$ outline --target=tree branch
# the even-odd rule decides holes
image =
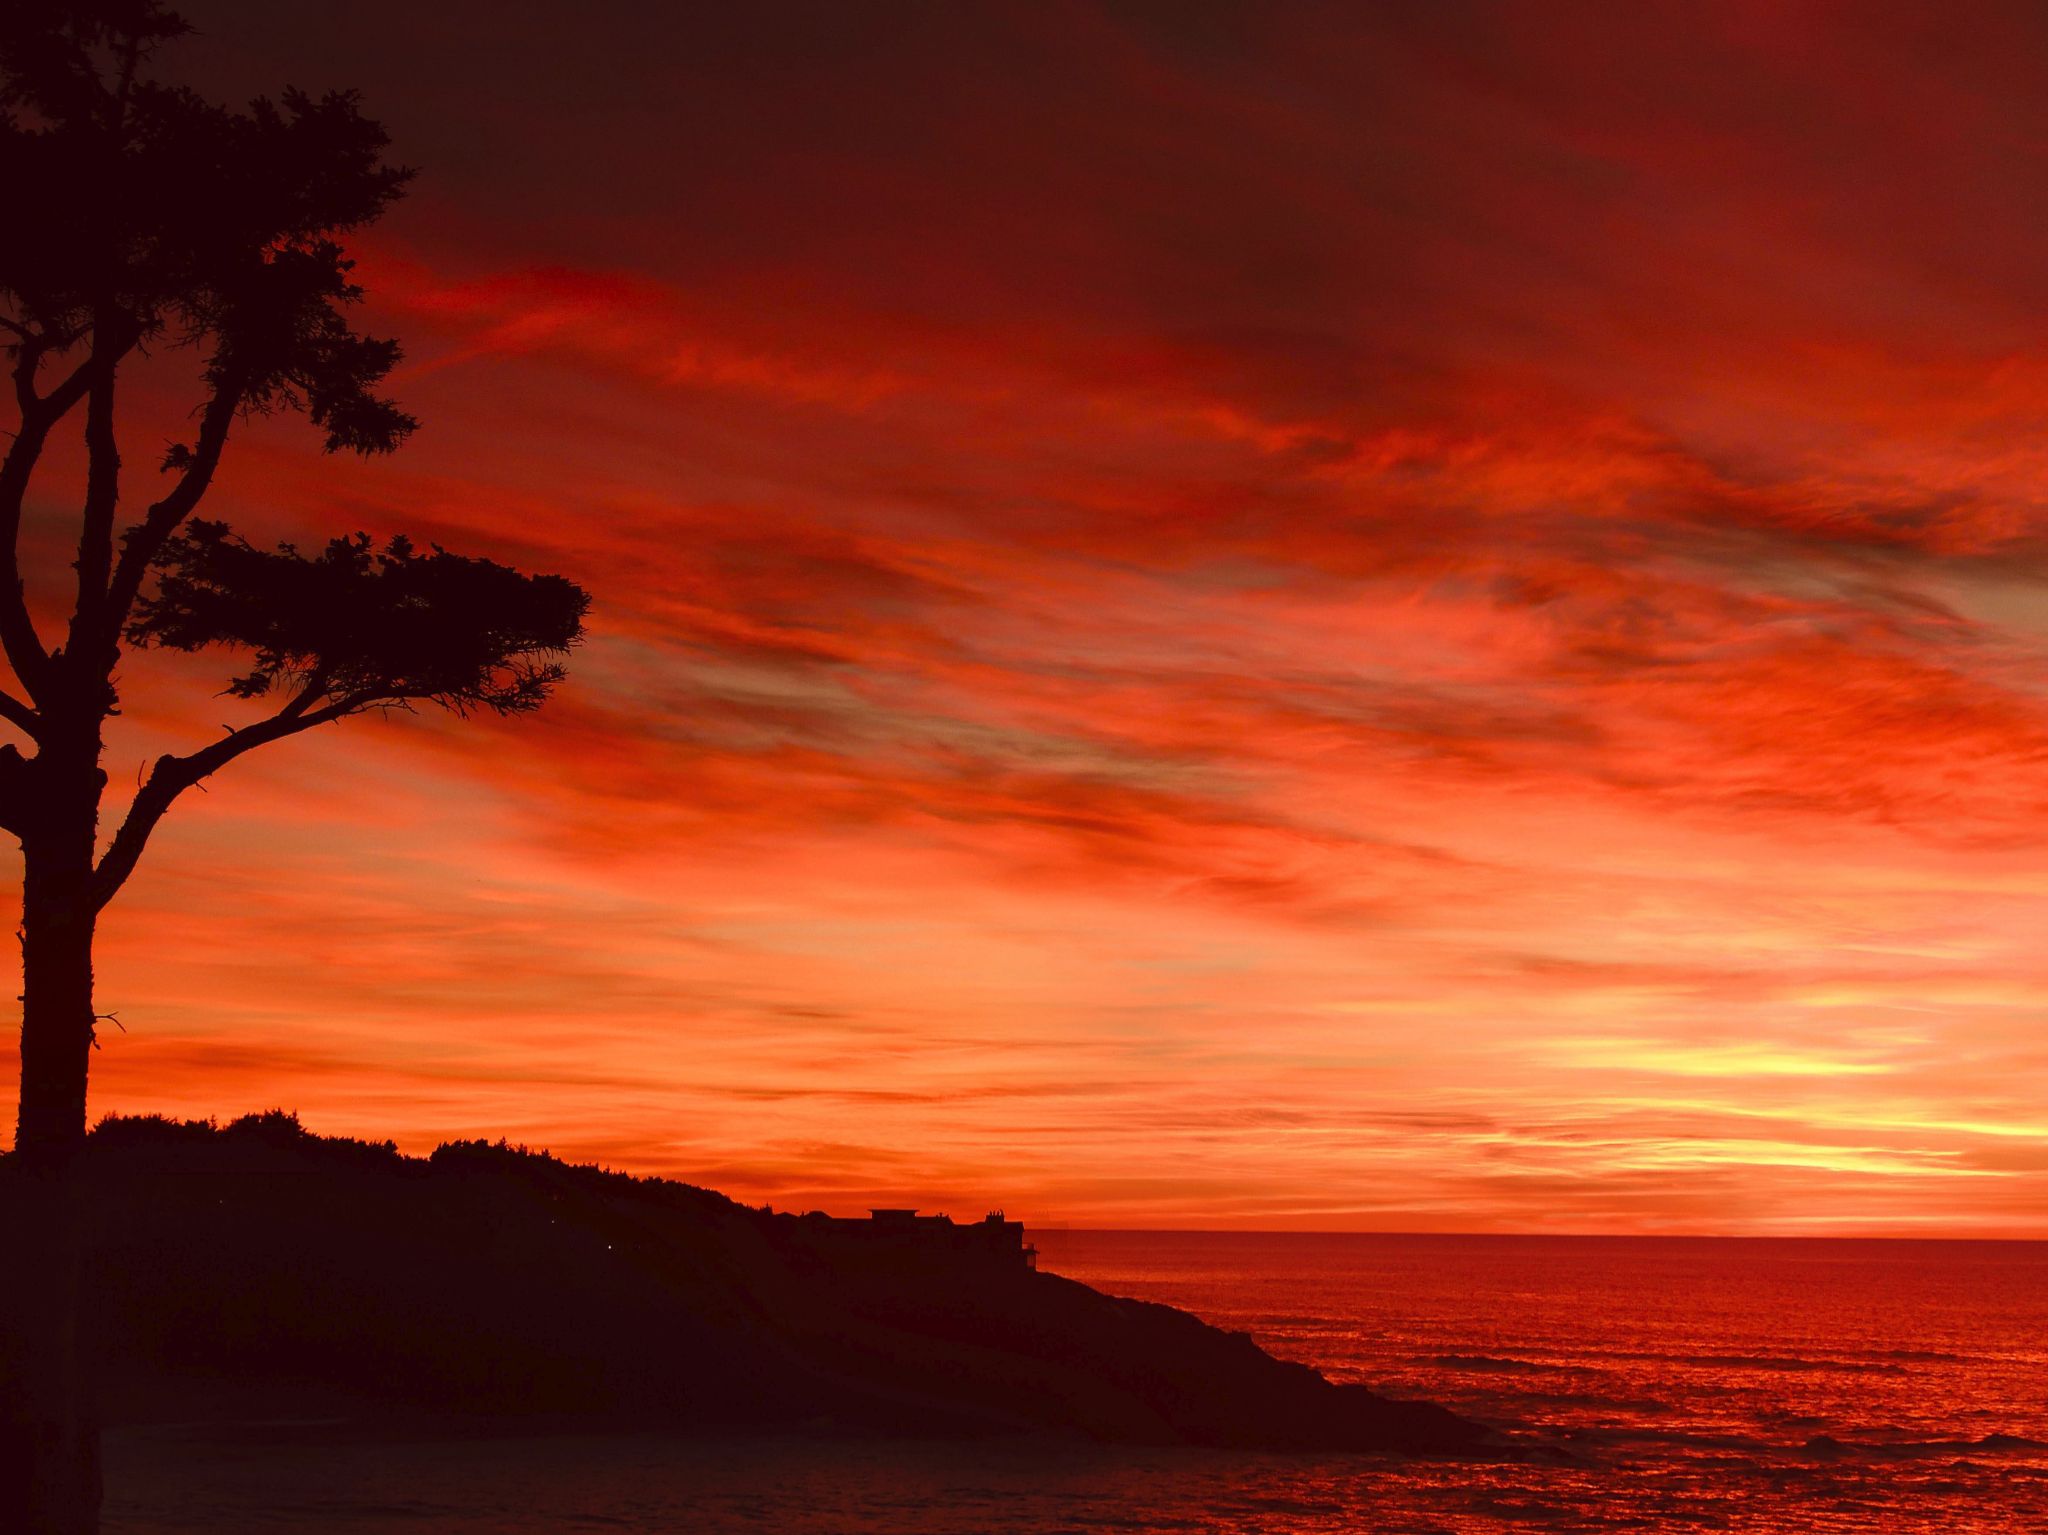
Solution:
[[[5,322],[6,328],[18,338],[15,348],[16,358],[12,376],[18,410],[25,420],[41,405],[42,399],[35,387],[35,379],[45,352],[53,348],[52,338],[11,320]]]
[[[274,716],[228,733],[218,742],[185,756],[167,754],[157,759],[108,849],[96,867],[90,889],[92,909],[104,908],[132,873],[153,830],[182,792],[238,757],[258,747],[345,717],[377,702],[372,696],[354,695],[336,699],[319,708],[309,707],[315,699],[310,685]]]
[[[21,343],[13,373],[20,414],[20,425],[0,467],[0,648],[33,699],[44,701],[48,657],[28,612],[19,565],[19,536],[26,492],[52,427],[86,394],[91,374],[90,359],[78,366],[49,395],[38,394],[33,381],[43,353],[58,343],[49,337]]]
[[[110,668],[114,660],[107,644],[98,643],[105,629],[100,610],[104,606],[113,563],[113,526],[119,498],[120,460],[114,418],[117,364],[134,343],[135,326],[110,309],[101,309],[93,328],[85,435],[88,452],[88,477],[76,557],[77,593],[67,649],[73,661],[90,669],[104,661]],[[118,628],[108,640],[118,641]]]
[[[0,717],[20,729],[33,740],[41,740],[42,717],[27,704],[0,689]]]
[[[108,589],[101,625],[102,637],[109,643],[117,643],[154,558],[171,534],[194,510],[210,485],[246,387],[246,374],[239,371],[222,378],[206,405],[196,447],[176,486],[148,509],[142,521],[130,527],[123,536],[123,546]]]
[[[0,747],[0,828],[17,836],[26,836],[34,820],[33,775],[29,759],[24,758],[15,746],[8,744]]]
[[[12,375],[17,405],[24,422],[38,415],[46,415],[45,428],[52,425],[82,397],[90,381],[91,358],[84,359],[48,396],[40,393],[34,383],[44,357],[64,351],[78,339],[76,331],[56,332],[34,329],[13,321],[5,321],[5,327],[19,338]]]

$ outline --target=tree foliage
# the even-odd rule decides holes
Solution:
[[[304,414],[332,452],[381,453],[397,448],[417,424],[382,388],[401,354],[396,342],[355,330],[351,314],[363,296],[345,238],[383,215],[415,174],[386,160],[387,136],[349,91],[316,96],[292,89],[234,110],[156,76],[155,55],[191,29],[159,0],[0,0],[0,329],[10,361],[20,426],[0,465],[0,647],[25,697],[0,687],[0,713],[42,749],[33,758],[0,746],[0,825],[36,841],[63,808],[96,817],[101,720],[114,710],[121,646],[241,650],[252,658],[224,691],[275,709],[191,754],[158,758],[97,866],[63,884],[94,910],[114,894],[173,798],[244,751],[366,709],[427,702],[454,711],[528,712],[547,699],[580,637],[589,600],[575,583],[393,538],[338,536],[311,556],[288,544],[262,548],[214,521],[193,521],[239,418],[278,410]],[[77,597],[61,643],[47,643],[25,598],[18,548],[25,497],[54,429],[81,414],[89,467],[76,545]],[[125,359],[161,347],[198,352],[193,432],[161,457],[162,490],[122,527],[117,512],[132,498],[120,455],[117,378]]]
[[[240,539],[219,522],[195,521],[164,546],[157,592],[143,600],[128,632],[135,642],[191,651],[218,645],[253,651],[255,666],[229,683],[230,695],[254,699],[282,691],[295,697],[399,702],[425,699],[457,711],[479,707],[505,714],[536,708],[565,674],[562,659],[579,636],[589,600],[576,585],[556,575],[529,576],[491,561],[454,555],[436,546],[423,555],[403,536],[376,550],[367,534],[335,539],[310,558],[288,543],[266,551]]]
[[[133,344],[164,340],[209,348],[208,383],[233,390],[240,409],[303,408],[333,447],[366,452],[390,450],[414,428],[412,417],[375,392],[400,355],[394,342],[355,334],[343,313],[362,296],[339,236],[373,221],[402,193],[414,172],[382,163],[388,137],[350,92],[313,97],[293,89],[234,111],[144,73],[157,47],[189,30],[182,19],[152,3],[50,4],[31,1],[0,8],[0,186],[26,228],[0,244],[0,291],[14,300],[17,341],[61,351],[105,328]],[[186,467],[196,449],[189,444],[172,454],[171,467]]]
[[[96,774],[102,718],[114,710],[121,646],[242,650],[253,658],[224,691],[275,709],[195,753],[161,756],[82,891],[95,908],[118,889],[171,799],[244,751],[363,710],[428,702],[456,712],[536,709],[558,684],[591,602],[572,581],[357,532],[309,556],[287,543],[267,549],[197,515],[235,422],[252,412],[303,412],[332,452],[390,452],[417,424],[382,389],[400,355],[396,343],[354,330],[352,311],[363,297],[344,238],[384,214],[415,174],[384,159],[390,142],[351,92],[286,92],[232,109],[155,76],[158,51],[191,29],[159,0],[15,0],[0,3],[0,196],[11,218],[0,237],[0,320],[20,421],[0,469],[0,645],[25,697],[0,688],[0,714],[42,748],[34,758],[0,746],[0,824],[28,838],[87,792],[62,774]],[[26,496],[53,429],[82,414],[89,468],[78,528],[78,597],[61,643],[47,643],[25,599],[17,547]],[[128,357],[157,347],[198,350],[199,394],[190,435],[162,455],[163,488],[126,527],[116,378]]]

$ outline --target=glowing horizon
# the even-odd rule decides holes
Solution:
[[[360,252],[371,327],[408,345],[395,391],[426,428],[390,461],[324,460],[299,421],[249,422],[206,510],[261,538],[396,532],[576,578],[598,603],[563,696],[531,720],[361,720],[238,762],[170,819],[103,931],[93,1113],[299,1111],[311,1129],[400,1141],[498,1135],[791,1208],[909,1205],[1095,1226],[2048,1236],[2048,304],[2048,235],[2032,212],[2048,77],[2038,19],[2019,7],[1955,29],[1908,9],[1689,8],[1686,19],[1529,6],[1174,19],[1173,8],[930,11],[914,26],[828,6],[787,32],[758,17],[618,16],[580,42],[537,31],[451,51],[481,7],[281,15],[226,0],[186,7],[210,38],[187,50],[221,94],[357,85],[423,180]],[[124,784],[153,744],[216,730],[221,658],[135,657],[107,772]]]

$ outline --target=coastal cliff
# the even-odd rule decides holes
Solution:
[[[1171,1307],[1112,1297],[997,1254],[904,1251],[822,1235],[818,1221],[768,1213],[686,1185],[570,1166],[544,1155],[474,1142],[443,1146],[429,1158],[405,1158],[390,1147],[312,1136],[276,1113],[216,1127],[154,1119],[109,1120],[92,1135],[82,1172],[92,1208],[92,1313],[103,1319],[110,1406],[138,1399],[137,1381],[203,1381],[233,1387],[320,1387],[399,1406],[486,1416],[619,1421],[721,1431],[782,1430],[914,1434],[1066,1430],[1114,1442],[1455,1453],[1477,1449],[1485,1431],[1441,1408],[1338,1385]]]

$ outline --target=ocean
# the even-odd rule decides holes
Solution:
[[[1531,1458],[1502,1464],[1420,1463],[1377,1457],[1129,1449],[1033,1439],[962,1445],[785,1439],[703,1443],[650,1435],[448,1438],[380,1435],[373,1425],[272,1425],[259,1432],[133,1430],[110,1436],[108,1535],[194,1530],[409,1531],[771,1531],[802,1535],[965,1535],[969,1532],[1370,1532],[1457,1535],[1486,1531],[2048,1532],[2048,1244],[1919,1241],[1540,1238],[1053,1231],[1034,1232],[1043,1266],[1115,1293],[1176,1304],[1338,1378],[1440,1402],[1519,1437]]]
[[[1041,1234],[1046,1266],[1114,1292],[1186,1306],[1218,1326],[1247,1330],[1268,1350],[1395,1395],[1426,1397],[1528,1439],[1547,1453],[1532,1463],[1489,1467],[1396,1465],[1290,1483],[1304,1508],[1298,1520],[1220,1522],[1219,1529],[1420,1530],[2048,1531],[2048,1243],[1093,1233]]]

